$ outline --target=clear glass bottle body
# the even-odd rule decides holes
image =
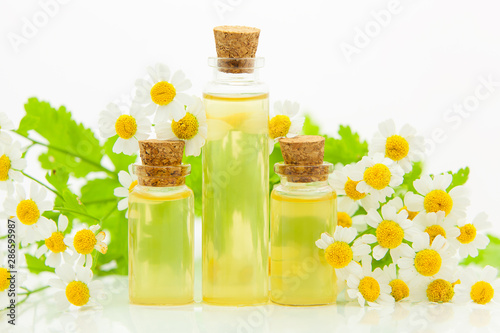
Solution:
[[[333,267],[328,264],[324,256],[324,251],[316,247],[315,243],[324,231],[333,235],[337,222],[337,201],[336,194],[327,182],[301,183],[288,182],[285,177],[281,176],[281,183],[275,186],[271,194],[271,301],[285,305],[321,305],[334,303],[337,295],[336,284],[336,277]]]
[[[208,84],[204,92],[204,98],[208,127],[208,138],[203,150],[203,234],[202,238],[203,288],[203,300],[209,303],[223,305],[249,305],[266,303],[269,298],[268,268],[269,220],[269,200],[268,117],[269,111],[267,87],[258,81],[258,66],[262,60],[256,59],[256,66],[246,73],[226,73],[216,66],[214,80]],[[212,64],[216,64],[218,59],[211,59]]]
[[[177,305],[191,303],[193,299],[194,279],[194,198],[192,190],[185,185],[166,187],[153,187],[136,185],[129,196],[129,297],[131,303],[145,305]]]

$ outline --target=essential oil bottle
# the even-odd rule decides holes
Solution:
[[[145,305],[179,305],[193,302],[194,276],[194,202],[193,191],[185,185],[185,178],[190,172],[190,165],[182,165],[184,142],[172,140],[139,140],[141,158],[144,165],[134,165],[134,171],[138,178],[138,184],[133,189],[129,196],[129,297],[131,303]]]
[[[259,80],[259,69],[263,66],[264,58],[255,58],[260,29],[236,26],[222,26],[214,28],[214,33],[218,58],[209,58],[209,64],[214,70],[213,80],[208,83],[204,91],[204,100],[208,126],[208,137],[203,153],[203,213],[202,242],[203,300],[208,303],[222,305],[249,305],[267,303],[269,298],[268,254],[269,240],[269,188],[268,123],[269,104],[267,87]]]
[[[271,194],[271,300],[275,303],[286,305],[320,305],[333,303],[336,299],[336,278],[334,270],[326,261],[320,250],[316,247],[315,242],[325,230],[333,235],[337,222],[337,195],[328,183],[328,176],[333,170],[333,164],[323,162],[324,156],[324,138],[320,136],[298,136],[293,138],[284,138],[279,141],[285,163],[278,163],[274,165],[275,172],[281,177],[281,183],[275,186]]]

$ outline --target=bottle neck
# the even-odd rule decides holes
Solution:
[[[328,180],[323,181],[307,182],[293,182],[289,180],[287,176],[283,175],[279,175],[280,177],[280,184],[285,187],[290,189],[299,190],[312,190],[325,187],[325,186],[329,186],[329,184]]]

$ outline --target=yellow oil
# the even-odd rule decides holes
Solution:
[[[204,95],[208,127],[208,137],[203,154],[203,252],[202,257],[203,269],[203,300],[208,303],[222,305],[247,305],[267,303],[269,298],[268,253],[269,231],[269,195],[268,122],[268,94],[248,97],[244,96],[223,97],[210,95]]]
[[[296,196],[288,196],[273,189],[271,197],[271,300],[276,303],[287,305],[316,305],[329,304],[335,302],[337,293],[336,286],[336,278],[334,270],[326,261],[324,257],[324,251],[316,247],[315,243],[324,231],[333,235],[336,224],[336,193],[331,193],[318,195]]]
[[[194,203],[192,190],[185,186],[181,186],[169,188],[155,188],[136,186],[129,196],[129,297],[131,303],[145,305],[177,305],[191,303],[193,299],[194,277]]]

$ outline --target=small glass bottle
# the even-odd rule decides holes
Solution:
[[[129,298],[131,303],[143,305],[179,305],[193,302],[194,276],[194,200],[193,191],[185,185],[185,178],[190,172],[190,165],[181,165],[184,141],[146,140],[140,141],[141,157],[144,165],[133,165],[134,172],[138,177],[138,183],[133,189],[129,196]]]
[[[337,223],[337,195],[328,183],[328,176],[333,170],[333,164],[323,162],[324,148],[324,138],[319,136],[300,136],[292,138],[279,140],[285,162],[275,164],[275,172],[281,177],[281,183],[275,186],[271,194],[271,300],[275,303],[286,305],[321,305],[334,303],[337,295],[336,284],[336,278],[334,270],[326,261],[321,249],[317,248],[315,243],[324,231],[333,234]]]

